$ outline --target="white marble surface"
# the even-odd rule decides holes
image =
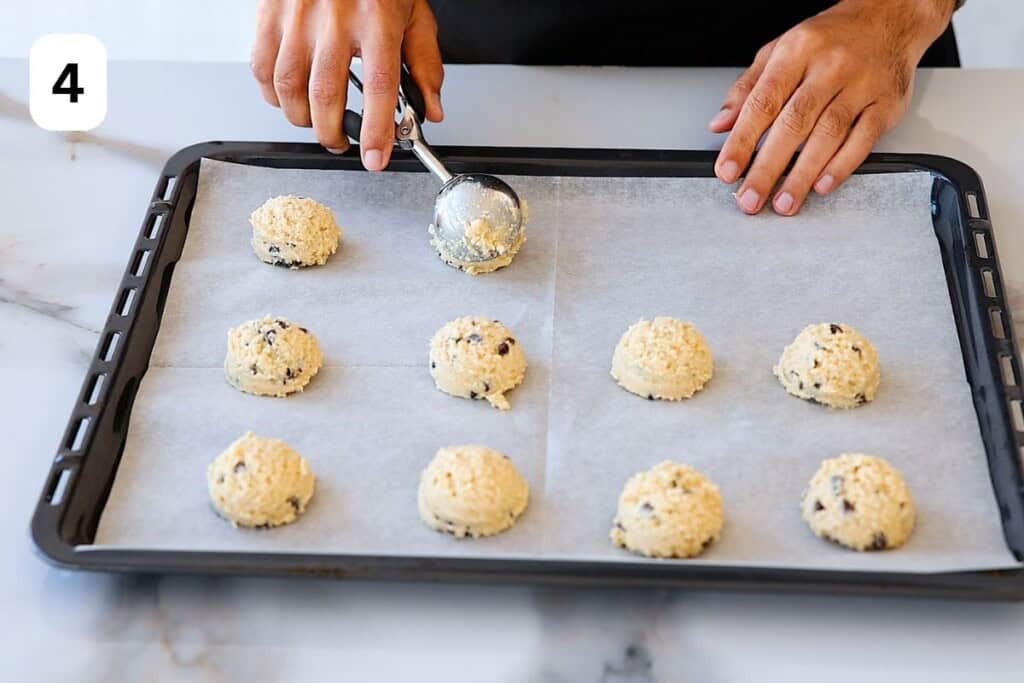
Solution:
[[[0,397],[7,470],[2,483],[7,514],[0,523],[0,546],[7,550],[0,572],[0,680],[151,681],[290,680],[607,681],[886,680],[898,676],[901,681],[1020,680],[1024,604],[971,604],[910,600],[724,594],[654,590],[600,590],[225,578],[135,577],[78,574],[52,569],[35,556],[27,531],[28,519],[123,269],[159,168],[173,150],[201,139],[310,139],[264,105],[241,64],[112,63],[111,104],[107,122],[92,134],[64,135],[38,131],[27,118],[25,61],[0,61],[0,318],[0,363],[8,388]],[[725,71],[451,68],[446,91],[447,124],[429,130],[437,143],[710,148],[718,141],[703,128],[731,74]],[[972,164],[985,179],[1005,275],[1009,280],[1019,338],[1024,330],[1024,196],[1024,139],[1018,116],[1024,105],[1024,70],[924,73],[905,124],[882,141],[882,149],[949,154]]]

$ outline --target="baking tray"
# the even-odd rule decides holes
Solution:
[[[127,269],[35,511],[31,529],[37,547],[46,559],[61,567],[85,570],[299,575],[430,580],[537,581],[576,584],[665,585],[718,589],[900,594],[1024,600],[1024,570],[941,573],[904,573],[707,566],[684,563],[595,563],[563,560],[413,557],[326,554],[90,549],[123,452],[134,398],[149,361],[174,270],[186,239],[202,158],[280,168],[359,170],[357,149],[336,157],[311,144],[235,142],[209,142],[182,149],[167,162],[155,189]],[[956,324],[1007,545],[1018,560],[1024,558],[1024,432],[1016,428],[1013,411],[1021,411],[1021,371],[981,180],[971,168],[953,159],[938,156],[875,154],[859,169],[860,173],[927,171],[933,176],[932,211]],[[567,176],[646,177],[712,177],[715,152],[447,147],[439,150],[454,172],[471,169],[501,174]],[[422,172],[418,160],[396,151],[389,172]]]

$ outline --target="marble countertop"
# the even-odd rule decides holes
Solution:
[[[310,132],[289,127],[279,112],[264,105],[243,64],[111,63],[109,117],[92,133],[62,134],[37,130],[28,117],[26,61],[0,60],[0,362],[8,387],[0,396],[8,470],[4,483],[7,513],[0,522],[0,540],[7,559],[0,567],[0,603],[5,607],[0,652],[4,680],[147,681],[293,680],[606,681],[886,680],[898,672],[902,681],[1020,680],[1024,604],[978,604],[898,599],[726,594],[705,592],[402,584],[318,580],[90,575],[52,569],[35,554],[27,530],[28,521],[164,159],[181,146],[208,139],[310,140]],[[446,124],[428,130],[431,142],[453,144],[678,148],[714,148],[720,141],[704,129],[734,71],[713,70],[451,67],[445,85]],[[984,179],[1018,337],[1024,339],[1024,137],[1018,117],[1024,106],[1024,70],[990,71],[922,72],[908,117],[879,145],[881,150],[948,154],[975,166]]]

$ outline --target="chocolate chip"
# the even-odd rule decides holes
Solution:
[[[855,505],[849,500],[844,498],[842,502],[843,502],[843,509],[844,513],[855,512]]]
[[[624,532],[627,530],[626,529],[617,519],[614,524],[615,528],[619,529],[619,530]]]
[[[476,399],[478,398],[478,394],[474,391],[470,391],[470,398],[472,399]]]
[[[285,378],[283,380],[285,384],[290,380],[295,379],[296,375],[291,368],[286,368]]]
[[[851,345],[851,349],[859,355],[863,354],[862,353],[862,349],[855,345]]]
[[[801,380],[798,385],[798,389],[801,390],[805,389],[804,388],[804,384]]]
[[[859,405],[861,405],[867,402],[866,396],[862,393],[859,393],[855,395],[855,399]]]
[[[286,322],[280,319],[276,319],[276,322],[279,327],[283,330],[288,329],[290,325]]]
[[[303,327],[300,327],[298,328],[301,332],[309,334],[307,333],[309,333],[308,329]]]
[[[654,511],[654,506],[649,502],[645,501],[640,505],[640,510],[645,513],[650,513]]]
[[[707,538],[702,544],[701,551],[705,550],[713,543],[714,539],[713,535],[712,537]]]
[[[655,398],[653,394],[648,394],[647,399],[648,400],[652,401],[656,399]]]
[[[256,363],[252,363],[250,367],[251,374],[254,375],[258,374],[258,367]]]
[[[279,267],[288,268],[297,268],[305,266],[305,264],[299,261],[291,261],[276,259],[271,262],[271,265]]]
[[[430,365],[431,369],[436,369],[436,363],[433,361],[431,361]]]
[[[830,330],[832,334],[837,334],[843,332],[843,328],[840,325],[832,323],[834,324],[830,324]]]
[[[676,488],[678,487],[678,483],[677,480],[673,479],[672,481],[671,479],[670,485],[672,488]]]
[[[482,341],[482,336],[476,333],[471,333],[465,338],[471,343],[478,343]]]
[[[483,381],[484,391],[486,393],[490,391],[490,387],[489,383],[485,381],[484,383]]]
[[[821,387],[821,383],[819,382],[815,382],[813,385],[815,389],[820,389]]]
[[[813,367],[815,368],[819,368],[820,366],[820,362],[817,358],[815,359],[814,360]]]
[[[876,532],[872,538],[872,542],[869,549],[874,550],[882,550],[887,548],[887,540],[886,535],[882,532]]]
[[[506,342],[503,342],[498,345],[497,350],[498,355],[503,356],[509,353],[510,347]]]
[[[514,338],[508,337],[504,341],[511,345],[515,345],[516,344],[516,340]]]
[[[300,501],[298,497],[293,495],[287,499],[287,502],[293,507],[296,512],[300,512]]]
[[[825,508],[823,504],[822,504],[820,500],[815,500],[815,503],[813,509],[814,512],[819,512],[824,510]]]
[[[460,336],[455,338],[454,339],[454,343],[457,344],[461,342],[463,338],[464,337]]]
[[[280,253],[280,248],[276,245],[272,245],[268,247],[268,253],[272,254],[276,254]]]
[[[839,497],[841,496],[844,482],[844,479],[842,475],[832,475],[830,478],[830,483],[832,491],[834,496]]]
[[[296,248],[297,246],[297,244],[293,242],[286,242],[286,245],[291,248]]]
[[[238,461],[233,468],[233,472],[237,474],[246,471],[246,465],[244,461]]]
[[[268,345],[273,345],[276,337],[276,331],[272,329],[270,330],[266,330],[263,334],[264,339]]]

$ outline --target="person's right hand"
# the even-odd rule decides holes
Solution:
[[[437,122],[443,118],[440,98],[443,70],[436,34],[436,22],[426,0],[261,0],[258,8],[256,38],[252,56],[252,70],[268,103],[283,110],[287,119],[294,125],[313,128],[319,142],[334,153],[341,153],[350,145],[341,125],[348,88],[348,69],[353,56],[362,57],[364,109],[360,140],[363,165],[372,171],[384,169],[389,160],[395,136],[394,120],[402,58],[426,100],[425,118]]]

